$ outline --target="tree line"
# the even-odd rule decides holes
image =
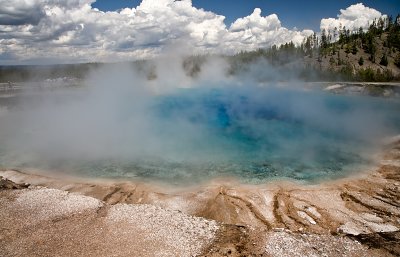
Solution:
[[[297,47],[292,41],[278,46],[275,45],[266,49],[260,49],[248,52],[244,51],[238,53],[230,58],[234,72],[243,68],[248,64],[262,58],[266,59],[269,63],[275,66],[290,66],[287,68],[294,69],[303,79],[331,79],[348,80],[371,81],[383,81],[400,80],[399,75],[394,76],[392,69],[400,69],[400,14],[394,20],[391,16],[374,20],[367,30],[360,29],[352,31],[344,26],[330,30],[323,29],[319,36],[315,33],[305,38],[303,42]],[[357,57],[356,61],[353,57]]]

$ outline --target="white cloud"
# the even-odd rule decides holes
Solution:
[[[71,1],[51,0],[17,0],[12,10],[5,8],[0,8],[0,22],[2,17],[0,28],[4,35],[0,49],[1,56],[15,56],[19,58],[15,62],[38,58],[58,59],[65,62],[86,61],[99,61],[139,59],[153,56],[161,51],[163,47],[176,41],[183,41],[200,51],[206,51],[210,45],[218,45],[222,35],[226,30],[223,16],[192,7],[191,1],[154,0],[143,0],[137,8],[126,8],[117,12],[103,12],[91,7],[92,0],[75,0]],[[20,17],[16,14],[22,13],[31,6],[36,6],[37,13],[30,14],[26,17]],[[0,6],[7,6],[8,0],[0,0]],[[6,18],[12,14],[14,19]]]
[[[142,0],[139,6],[111,12],[103,12],[90,6],[96,0],[12,0],[0,0],[0,64],[23,63],[31,63],[43,61],[68,62],[110,61],[127,60],[149,58],[160,54],[166,46],[186,44],[185,48],[191,53],[225,53],[229,54],[244,50],[250,50],[277,45],[292,41],[296,44],[300,44],[304,38],[314,32],[308,30],[303,31],[291,30],[282,26],[277,14],[262,16],[261,11],[258,7],[249,16],[237,19],[228,29],[224,22],[225,17],[193,6],[191,0]],[[356,23],[359,14],[352,7],[342,11],[339,19],[351,20]],[[370,20],[370,16],[365,16],[363,11],[363,16]],[[377,14],[371,13],[372,17]]]
[[[272,14],[268,16],[264,17],[261,16],[261,10],[260,8],[256,8],[251,15],[250,15],[246,17],[237,19],[231,26],[230,29],[232,31],[236,31],[245,30],[249,28],[260,28],[268,31],[272,30],[276,30],[280,28],[281,26],[280,20],[279,20],[277,15],[276,14]]]
[[[334,30],[335,26],[338,30],[344,27],[352,31],[357,30],[361,27],[364,29],[368,29],[369,27],[375,19],[379,19],[381,17],[386,17],[386,15],[383,15],[378,11],[372,8],[366,7],[361,3],[357,3],[359,4],[352,5],[346,9],[341,9],[339,14],[336,19],[334,18],[330,18],[322,19],[320,25],[321,30],[325,29],[326,30]]]
[[[305,37],[310,35],[314,32],[310,30],[299,31],[291,30],[281,26],[281,23],[276,14],[272,14],[266,17],[261,16],[261,9],[256,8],[251,15],[238,19],[230,26],[229,33],[226,38],[229,43],[226,47],[233,49],[253,50],[262,47],[267,47],[293,41],[296,45],[300,45]]]

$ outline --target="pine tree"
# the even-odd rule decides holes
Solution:
[[[386,54],[384,54],[381,59],[380,63],[378,64],[385,66],[389,65],[388,64],[388,60]]]
[[[351,51],[353,55],[356,55],[358,50],[356,44],[355,40],[352,45]]]
[[[321,47],[322,49],[326,49],[328,46],[328,39],[326,34],[326,30],[324,29],[322,30],[321,39]]]
[[[349,43],[348,45],[347,43],[345,49],[346,57],[348,57],[348,55],[351,51]]]
[[[369,46],[369,50],[370,56],[369,60],[374,63],[375,63],[376,46],[373,42],[372,40],[371,43]]]
[[[360,57],[358,61],[358,63],[361,67],[364,63],[364,61],[363,57]]]

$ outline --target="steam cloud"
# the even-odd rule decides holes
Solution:
[[[41,92],[29,91],[19,97],[20,101],[0,113],[0,138],[4,165],[33,165],[50,162],[55,170],[60,168],[59,163],[64,160],[81,161],[111,160],[120,161],[160,160],[172,163],[205,164],[210,163],[229,163],[235,161],[259,161],[278,160],[281,156],[289,161],[300,160],[304,163],[314,162],[319,157],[321,151],[326,151],[326,161],[332,161],[329,156],[336,152],[345,155],[363,153],[361,147],[374,148],[382,137],[395,135],[399,132],[393,122],[398,114],[399,103],[370,98],[335,96],[322,93],[305,91],[301,82],[294,80],[284,86],[277,86],[280,78],[289,76],[268,66],[268,78],[274,83],[262,84],[257,82],[263,66],[255,66],[239,76],[226,76],[228,66],[223,59],[209,57],[196,77],[190,77],[182,67],[181,55],[165,55],[148,65],[156,72],[156,79],[148,80],[148,70],[144,72],[129,65],[107,65],[88,74],[84,87]]]

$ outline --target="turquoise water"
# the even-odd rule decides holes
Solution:
[[[76,148],[83,152],[70,158],[70,154],[51,156],[45,142],[39,147],[32,143],[26,150],[23,155],[14,149],[10,150],[3,146],[1,166],[18,168],[29,167],[43,168],[73,173],[80,176],[137,179],[175,184],[192,184],[204,182],[217,177],[235,177],[247,183],[261,183],[275,179],[287,178],[307,182],[314,182],[343,177],[371,163],[371,154],[378,150],[380,140],[387,136],[393,136],[400,133],[400,101],[380,98],[333,95],[321,92],[308,92],[299,90],[271,88],[236,88],[181,89],[169,94],[153,97],[142,106],[141,111],[145,118],[138,119],[129,97],[118,98],[118,107],[113,112],[112,118],[102,117],[102,123],[88,122],[91,132],[100,131],[97,135],[98,141],[90,141]],[[67,154],[77,142],[65,135],[69,142],[60,142],[56,149]],[[84,154],[91,149],[85,146],[91,144],[108,150],[88,157]],[[85,123],[88,117],[75,113],[72,118],[78,116],[77,122]],[[108,129],[112,134],[98,128],[105,127],[105,123],[114,125]],[[28,142],[36,142],[28,136],[18,135]],[[138,134],[138,123],[145,124],[144,128]],[[51,127],[50,123],[43,125],[43,119],[39,126]],[[43,136],[34,132],[31,137]],[[69,117],[66,113],[55,116]],[[27,159],[27,152],[34,154]]]

